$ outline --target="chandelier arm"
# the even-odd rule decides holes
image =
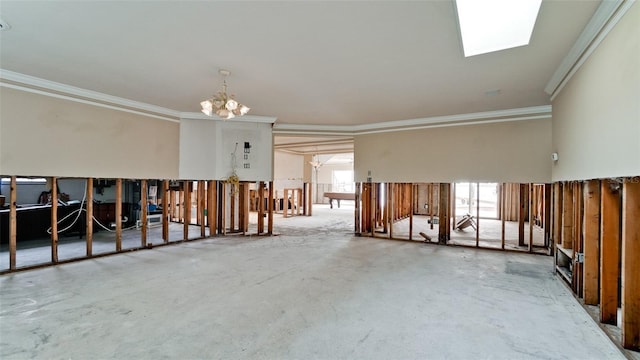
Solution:
[[[224,76],[223,81],[222,91],[220,91],[210,99],[201,102],[202,112],[211,117],[214,113],[225,120],[238,116],[243,116],[251,109],[235,100],[233,94],[229,95],[227,93],[227,86],[226,77],[231,73],[226,70],[219,70],[219,73]]]

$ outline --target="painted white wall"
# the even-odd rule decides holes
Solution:
[[[236,121],[215,121],[216,130],[215,135],[215,153],[216,179],[223,180],[231,176],[234,168],[241,181],[270,181],[273,177],[273,145],[272,124],[238,120]],[[247,142],[251,146],[246,153],[244,146]],[[235,151],[235,166],[232,160]],[[248,168],[243,165],[248,164]]]
[[[546,183],[551,181],[551,119],[542,119],[473,125],[432,128],[417,130],[361,135],[355,137],[354,167],[356,183],[367,181],[367,175],[370,170],[373,182],[457,182],[468,181],[491,182],[533,182]]]
[[[318,169],[318,183],[325,184],[333,184],[333,171],[340,170],[353,170],[353,163],[348,163],[346,164],[325,164]]]
[[[570,80],[553,101],[553,150],[559,154],[559,160],[552,167],[554,181],[630,176],[640,175],[640,30],[640,4],[635,3]]]
[[[293,154],[280,151],[274,151],[274,180],[302,180],[304,176],[305,157],[302,155]]]
[[[302,188],[304,176],[305,158],[303,155],[292,154],[280,151],[274,151],[274,189],[276,192],[276,196],[281,195],[284,188]]]
[[[180,124],[180,137],[179,178],[184,180],[197,179],[216,179],[216,122],[212,120],[192,119],[181,119]]]
[[[178,174],[178,164],[179,124],[146,116],[96,106],[0,86],[0,167],[5,175],[32,176],[98,177],[107,178],[175,178]]]

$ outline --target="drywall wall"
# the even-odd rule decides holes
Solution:
[[[305,163],[304,164],[305,156],[293,154],[280,151],[274,151],[274,180],[303,180]]]
[[[305,168],[305,157],[302,155],[291,154],[280,151],[274,151],[274,188],[278,195],[282,196],[282,190],[285,188],[302,188]]]
[[[640,30],[640,4],[635,3],[606,37],[555,98],[553,102],[553,150],[558,153],[559,159],[552,167],[553,181],[630,176],[640,175]]]
[[[210,119],[192,119],[182,118],[180,122],[180,151],[179,170],[181,179],[204,179],[223,180],[228,178],[235,171],[241,181],[270,181],[272,173],[272,136],[270,123],[257,123],[246,121],[225,121]]]
[[[366,182],[370,170],[373,182],[454,182],[458,181],[546,183],[551,181],[551,119],[543,119],[474,125],[457,126],[361,135],[355,136],[354,169],[356,182]]]
[[[1,170],[4,175],[39,176],[91,177],[112,178],[123,177],[132,178],[175,178],[178,174],[178,159],[179,127],[178,123],[126,112],[4,87],[0,87],[0,158]]]
[[[216,130],[215,137],[215,164],[216,168],[215,179],[222,180],[227,179],[235,171],[241,181],[270,181],[273,177],[273,145],[272,124],[238,120],[236,121],[215,121]]]
[[[195,179],[216,179],[216,148],[215,141],[217,128],[215,120],[189,119],[181,119],[180,124],[180,142],[179,177],[186,180]]]
[[[333,172],[337,170],[353,170],[353,163],[345,163],[343,164],[325,164],[318,169],[318,183],[323,184],[333,184]]]

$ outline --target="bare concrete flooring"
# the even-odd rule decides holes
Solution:
[[[168,358],[191,359],[442,359],[624,359],[617,347],[608,339],[552,271],[552,257],[367,238],[352,238],[353,209],[316,208],[313,217],[276,218],[282,235],[270,237],[224,237],[179,244],[0,276],[0,358],[5,359],[157,359]]]

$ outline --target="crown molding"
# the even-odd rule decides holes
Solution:
[[[286,149],[291,148],[310,147],[328,146],[343,145],[349,145],[353,143],[353,137],[342,137],[342,138],[331,140],[314,141],[290,143],[274,144],[274,149]]]
[[[550,95],[552,100],[563,88],[566,84],[593,52],[597,48],[600,43],[615,26],[619,20],[636,0],[608,0],[601,3],[566,56],[560,64],[545,87],[545,92]]]
[[[317,135],[353,136],[354,131],[354,126],[344,125],[321,125],[299,124],[283,124],[279,123],[273,125],[273,133],[276,134]]]
[[[175,121],[179,119],[180,113],[170,109],[101,93],[43,79],[7,70],[0,68],[0,78],[2,86],[18,89],[25,91],[69,100],[127,112],[150,116],[164,120]]]
[[[338,125],[274,124],[273,134],[300,135],[334,135],[351,136],[375,133],[414,130],[419,129],[441,127],[472,125],[516,121],[546,119],[551,118],[551,105],[539,106],[463,114],[393,121],[356,125]]]
[[[202,113],[190,112],[181,112],[145,103],[105,94],[68,85],[31,76],[0,68],[0,86],[72,101],[147,116],[169,121],[177,122],[181,119],[194,119],[226,121],[218,116],[209,117]],[[241,117],[234,118],[234,122],[268,123],[272,124],[278,119],[274,117],[246,115]]]
[[[28,87],[0,81],[0,87],[15,89],[31,93],[75,102],[109,109],[143,116],[177,123],[180,121],[176,118],[163,116],[152,113],[144,112],[112,105],[101,103],[91,100],[87,100],[76,97],[60,94]]]
[[[264,123],[273,124],[273,134],[301,135],[350,136],[386,132],[402,131],[436,127],[471,125],[512,121],[542,119],[551,118],[551,105],[531,107],[423,118],[355,125],[319,125],[297,124],[276,124],[277,117],[247,115],[235,118],[233,122]],[[183,119],[226,121],[216,116],[210,117],[198,112],[181,112],[157,106],[100,93],[26,75],[7,70],[0,69],[0,86],[18,89],[34,93],[112,109],[147,116],[169,121],[178,122]]]
[[[272,124],[276,122],[277,117],[273,117],[250,115],[244,115],[242,116],[233,118],[232,122],[240,122],[263,123],[268,123]],[[183,119],[218,121],[227,121],[227,119],[220,118],[216,115],[210,116],[200,112],[181,112],[179,118]]]

